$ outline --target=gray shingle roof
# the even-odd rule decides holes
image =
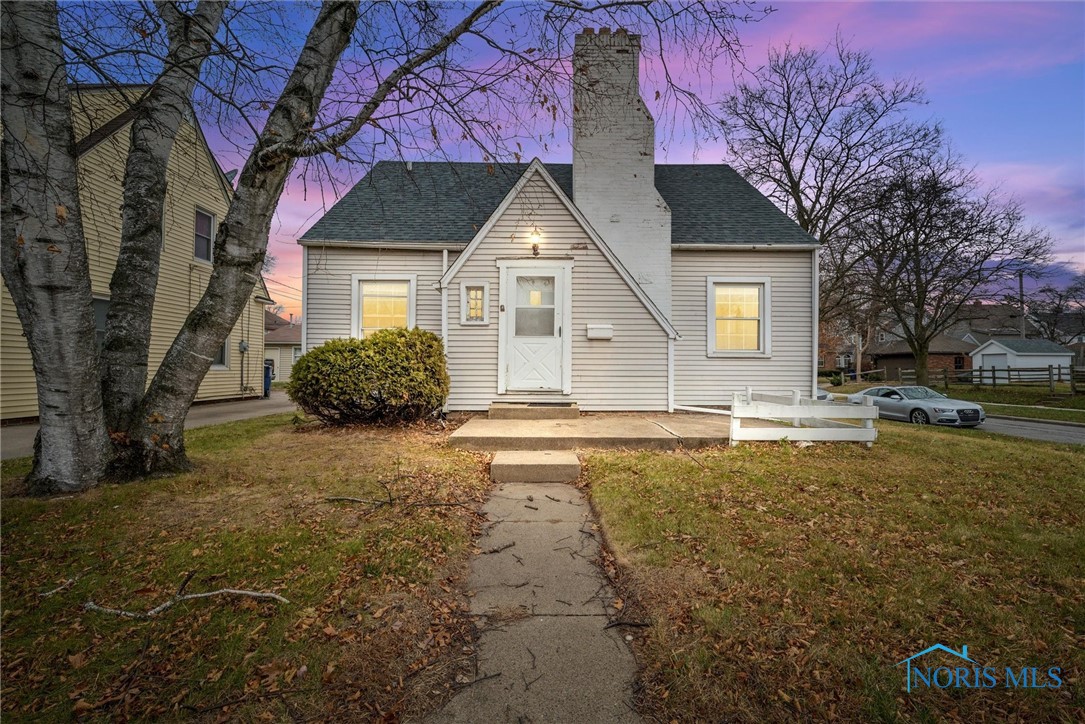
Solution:
[[[966,341],[950,337],[944,334],[940,334],[931,339],[928,354],[966,354],[975,349],[977,345]],[[913,352],[905,340],[894,340],[880,345],[876,345],[869,350],[869,354],[876,356],[911,356]]]
[[[527,164],[490,165],[482,163],[413,163],[409,172],[405,163],[381,161],[300,238],[305,241],[469,242],[526,170]],[[728,165],[656,165],[655,186],[672,210],[672,244],[809,244],[815,241]],[[572,167],[568,164],[546,164],[547,170],[567,196],[572,199]]]
[[[1063,346],[1051,341],[1042,339],[998,338],[990,341],[992,341],[1018,353],[1029,354],[1071,354],[1071,350]]]

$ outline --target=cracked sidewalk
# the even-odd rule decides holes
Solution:
[[[617,617],[611,585],[596,563],[600,553],[599,535],[593,530],[590,510],[580,491],[569,485],[557,483],[508,483],[498,487],[484,508],[490,522],[478,544],[481,550],[472,563],[468,585],[474,593],[471,608],[480,628],[473,677],[444,708],[427,718],[427,722],[640,722],[633,706],[633,686],[637,666],[621,629],[605,627]]]

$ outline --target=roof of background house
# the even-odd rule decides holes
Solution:
[[[286,326],[282,326],[265,333],[265,344],[292,344],[296,345],[301,343],[301,326],[288,324]]]
[[[1024,339],[1020,338],[1014,339],[1002,338],[990,340],[988,343],[993,343],[1001,345],[1015,352],[1025,354],[1070,354],[1072,351],[1063,346],[1049,340],[1039,339]]]
[[[966,341],[954,338],[944,334],[939,334],[932,339],[929,347],[928,354],[966,354],[976,349],[977,345]],[[912,356],[913,353],[905,340],[896,340],[882,344],[873,346],[868,353],[872,356]]]
[[[528,164],[498,164],[446,162],[410,163],[381,161],[301,237],[301,241],[469,243],[527,169]],[[655,186],[672,211],[671,244],[812,244],[817,242],[728,165],[656,165]],[[572,166],[568,164],[544,164],[563,192],[572,200]]]
[[[291,325],[290,321],[265,308],[264,313],[264,323],[265,331],[268,332],[277,328]]]

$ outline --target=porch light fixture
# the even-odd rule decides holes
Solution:
[[[541,234],[537,226],[535,226],[529,236],[532,243],[531,246],[533,256],[538,257],[540,253]]]

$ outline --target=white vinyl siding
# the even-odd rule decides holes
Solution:
[[[488,298],[490,325],[450,325],[447,349],[452,387],[448,408],[455,410],[484,410],[493,401],[576,401],[583,410],[667,410],[667,335],[541,178],[535,177],[525,187],[449,284],[449,309],[458,314],[461,307],[461,281],[470,284],[488,282],[492,291]],[[496,291],[500,283],[497,260],[531,256],[530,233],[535,227],[540,230],[540,264],[550,257],[555,261],[572,259],[572,319],[566,331],[572,342],[571,393],[513,393],[498,395],[498,343],[501,320]],[[613,324],[613,340],[587,340],[587,324]]]
[[[305,329],[306,351],[335,338],[357,337],[361,333],[355,289],[363,277],[406,280],[414,278],[414,304],[413,325],[438,334],[441,330],[441,294],[433,288],[443,273],[440,246],[431,251],[390,250],[311,246],[307,249]]]
[[[809,393],[813,371],[814,356],[813,344],[812,267],[810,251],[677,251],[672,252],[673,323],[682,337],[675,341],[675,402],[680,405],[730,405],[732,393],[748,386],[764,391],[799,389]],[[724,282],[748,279],[763,279],[771,284],[771,294],[767,294],[761,315],[767,321],[764,344],[771,352],[771,359],[761,355],[743,357],[730,353],[710,355],[708,331],[711,327],[706,299],[711,277]]]

